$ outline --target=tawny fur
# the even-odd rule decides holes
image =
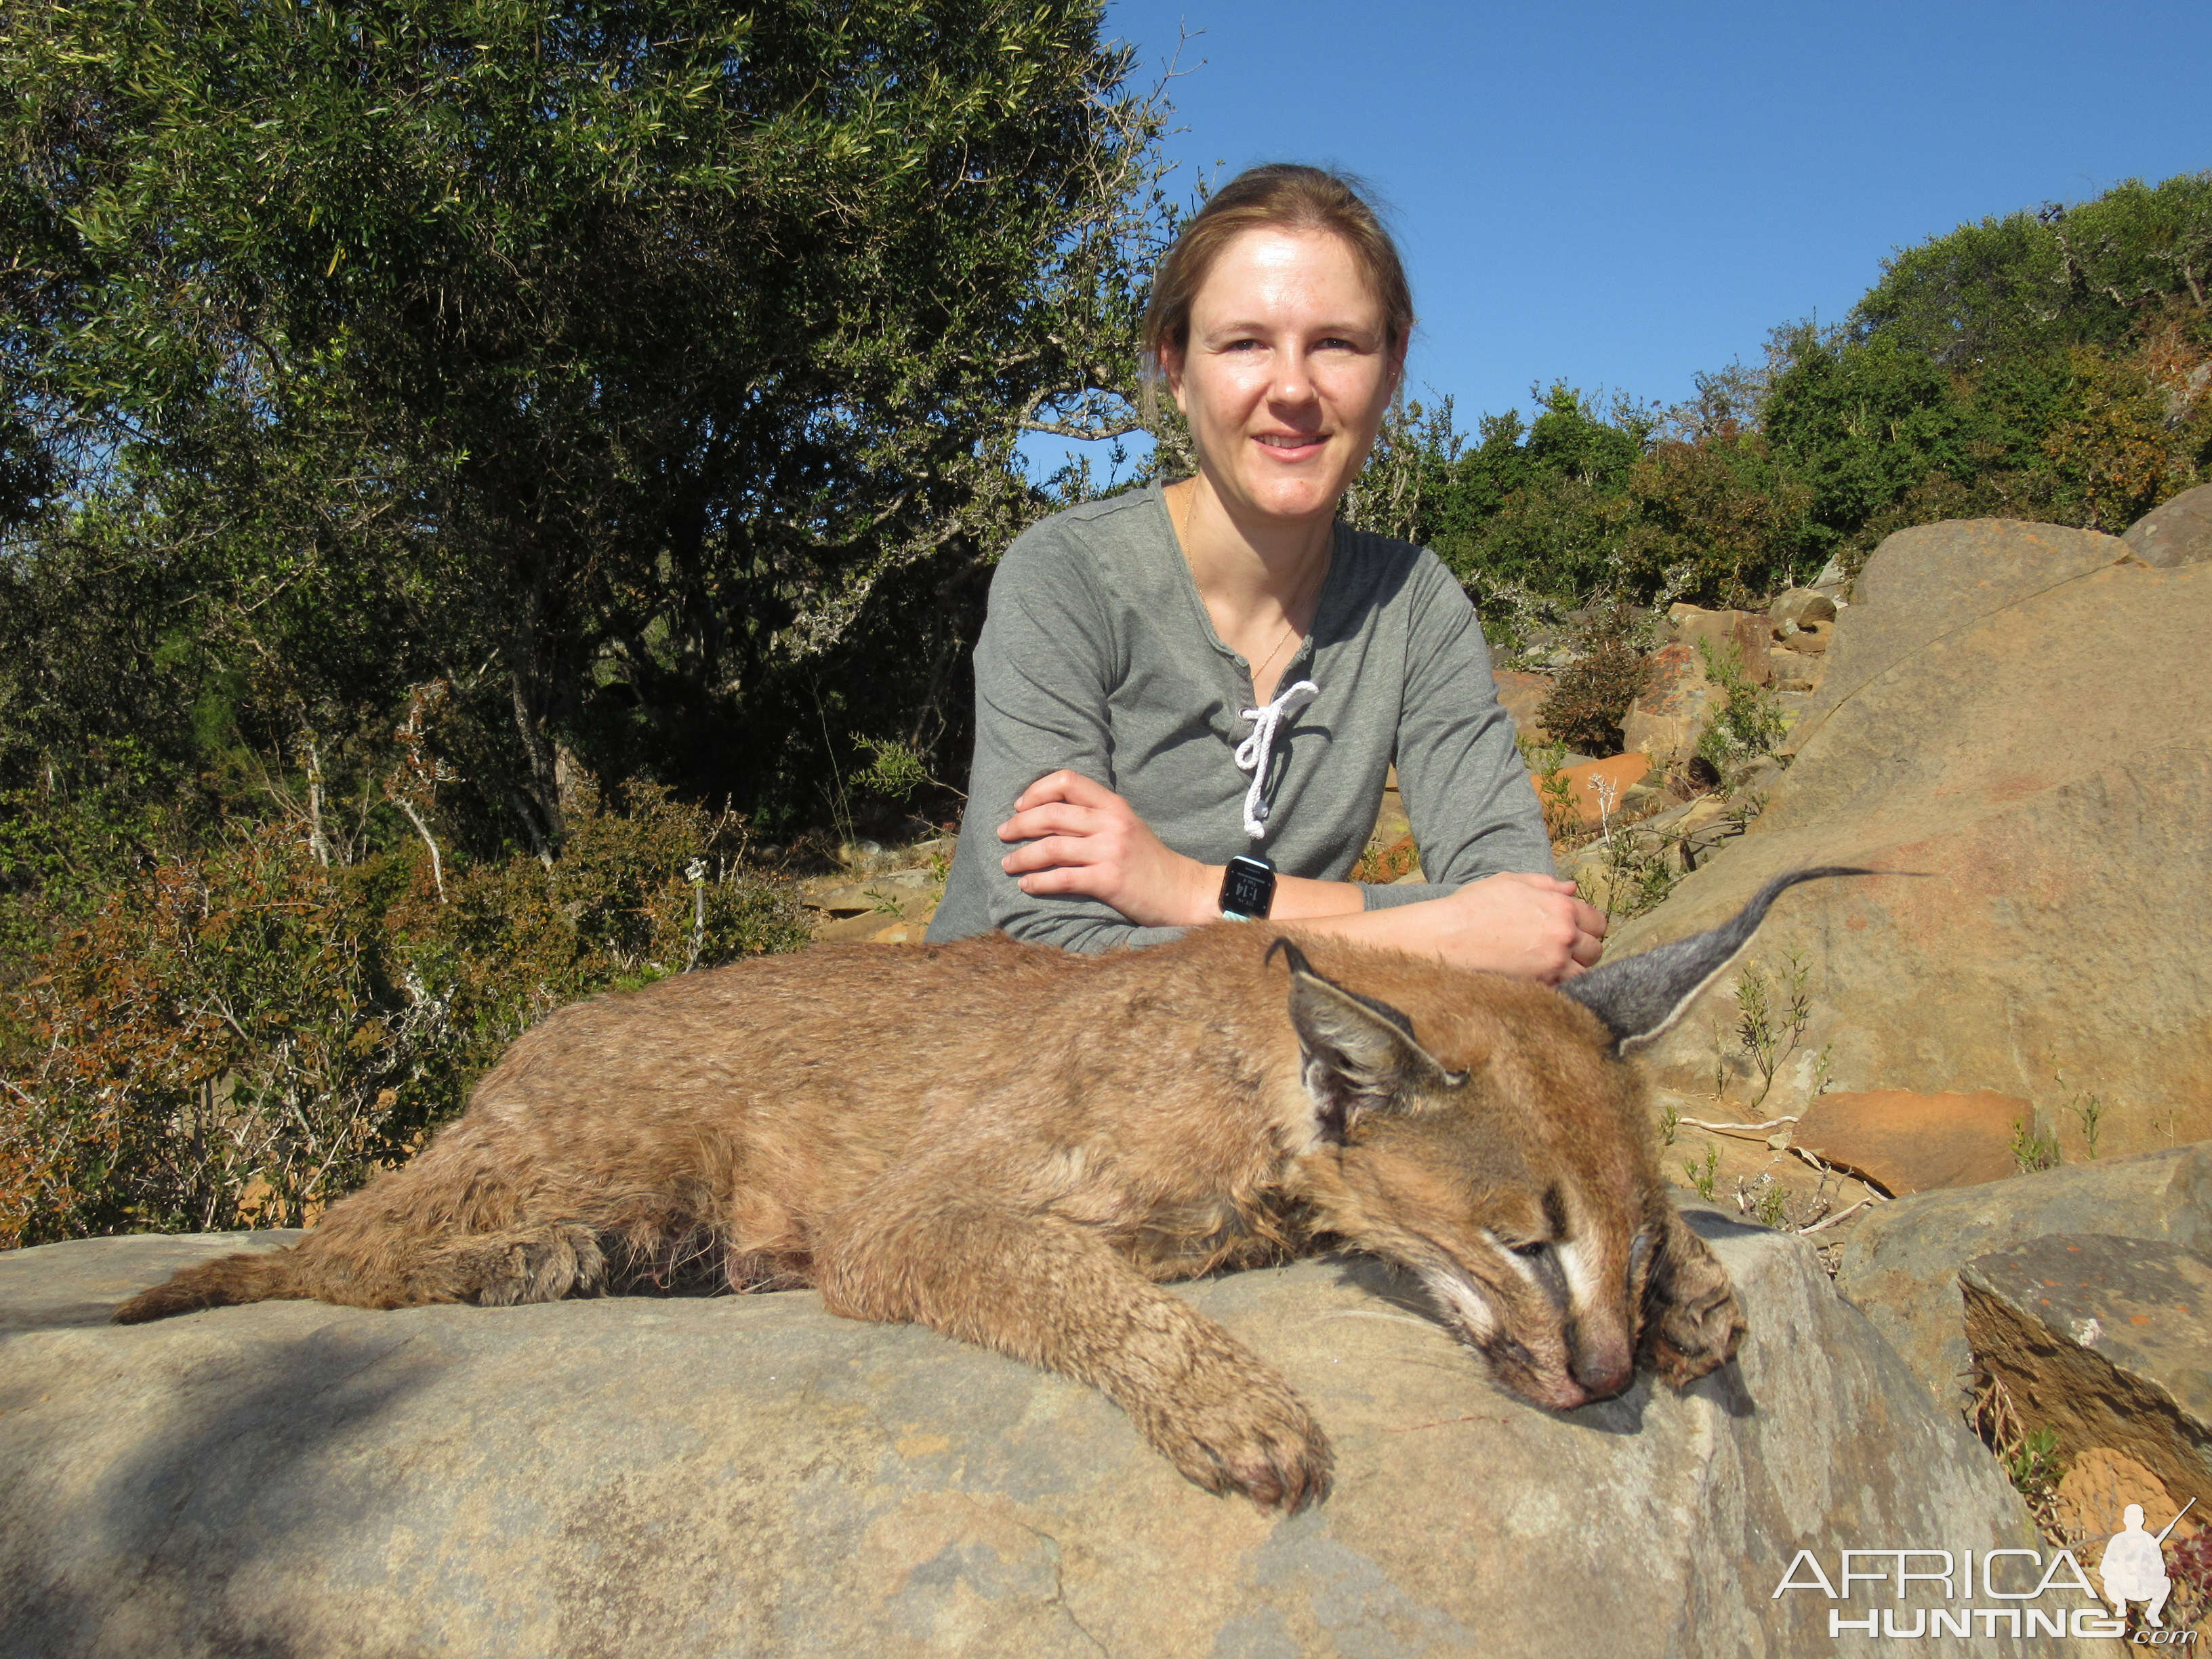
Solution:
[[[1084,958],[994,937],[922,950],[834,947],[688,975],[566,1008],[520,1039],[420,1156],[331,1207],[299,1246],[194,1267],[123,1304],[120,1322],[283,1297],[381,1309],[461,1300],[498,1305],[662,1283],[708,1270],[738,1291],[814,1284],[840,1315],[918,1322],[1092,1382],[1124,1407],[1141,1432],[1200,1485],[1294,1510],[1327,1490],[1331,1458],[1326,1437],[1290,1388],[1224,1331],[1152,1282],[1291,1256],[1329,1242],[1373,1252],[1413,1270],[1503,1383],[1542,1405],[1571,1406],[1626,1387],[1638,1354],[1680,1384],[1726,1361],[1743,1330],[1723,1270],[1665,1200],[1654,1167],[1641,1089],[1597,1016],[1547,988],[1261,927],[1218,925],[1146,951]]]

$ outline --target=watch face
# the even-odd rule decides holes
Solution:
[[[1274,871],[1259,861],[1239,856],[1229,861],[1221,890],[1220,908],[1227,914],[1254,918],[1266,918],[1271,908],[1276,881]]]

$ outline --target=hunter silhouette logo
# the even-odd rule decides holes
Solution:
[[[2166,1569],[2161,1546],[2196,1500],[2192,1498],[2160,1534],[2151,1534],[2143,1528],[2144,1512],[2141,1505],[2130,1504],[2123,1513],[2123,1530],[2111,1537],[2100,1564],[2099,1573],[2116,1616],[2125,1620],[2129,1601],[2143,1601],[2145,1620],[2154,1628],[2164,1628],[2160,1614],[2172,1588]]]

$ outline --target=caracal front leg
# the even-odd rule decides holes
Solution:
[[[1327,1493],[1333,1458],[1325,1434],[1289,1385],[1213,1322],[1143,1278],[1094,1232],[1050,1213],[1025,1212],[975,1192],[974,1176],[940,1171],[933,1179],[907,1170],[886,1177],[839,1218],[816,1255],[817,1279],[829,1308],[848,1317],[918,1323],[1095,1385],[1123,1408],[1142,1436],[1194,1482],[1215,1493],[1239,1491],[1261,1506],[1295,1511]]]
[[[1655,1207],[1658,1239],[1644,1295],[1638,1357],[1677,1387],[1685,1387],[1728,1362],[1735,1353],[1747,1328],[1727,1271],[1708,1245],[1688,1225],[1671,1202],[1662,1199]]]

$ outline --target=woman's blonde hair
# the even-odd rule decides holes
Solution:
[[[1354,182],[1345,175],[1309,166],[1278,162],[1247,169],[1215,193],[1182,229],[1157,268],[1142,329],[1144,413],[1150,419],[1157,411],[1164,349],[1187,349],[1192,301],[1220,252],[1237,234],[1256,228],[1328,232],[1346,246],[1382,307],[1388,345],[1394,356],[1403,352],[1415,321],[1412,297],[1397,246]]]

